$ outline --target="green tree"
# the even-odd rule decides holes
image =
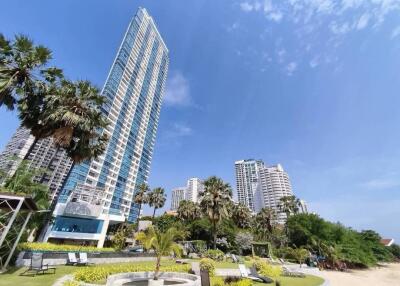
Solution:
[[[250,227],[252,218],[251,213],[248,207],[240,203],[236,205],[233,205],[232,216],[232,218],[236,225],[241,228],[246,228]]]
[[[141,184],[140,184],[137,190],[134,195],[133,200],[134,198],[134,203],[138,204],[139,206],[137,222],[137,231],[139,228],[140,213],[141,211],[142,205],[148,202],[148,194],[147,194],[150,190],[149,186],[147,184],[143,183]]]
[[[43,46],[35,46],[31,40],[24,36],[16,36],[14,41],[7,40],[0,33],[0,106],[4,105],[10,110],[18,108],[21,124],[31,130],[32,135],[37,139],[53,136],[56,147],[65,149],[69,156],[76,162],[96,157],[103,153],[106,145],[107,137],[102,131],[108,125],[100,110],[105,100],[99,93],[98,89],[94,87],[87,81],[72,82],[65,79],[61,70],[54,67],[46,67],[51,58],[51,51]]]
[[[291,253],[292,255],[300,265],[301,268],[302,266],[302,265],[305,260],[309,255],[309,251],[307,249],[301,248],[296,248],[291,251]]]
[[[156,264],[154,276],[154,280],[158,280],[162,256],[171,255],[169,254],[173,253],[178,256],[180,256],[182,252],[182,249],[180,245],[175,242],[179,239],[184,239],[184,233],[183,233],[175,228],[169,228],[166,232],[162,232],[156,228],[150,226],[142,237],[142,241],[146,250],[153,250],[156,256]]]
[[[277,217],[276,212],[271,208],[262,208],[260,212],[255,215],[253,222],[253,230],[258,240],[270,240],[272,234],[274,229],[274,225]]]
[[[184,221],[189,222],[187,221],[192,221],[200,217],[200,208],[198,204],[194,202],[186,200],[182,200],[179,205],[179,206],[177,210],[178,218]]]
[[[201,202],[200,206],[203,212],[209,219],[212,225],[213,233],[213,246],[216,250],[217,232],[217,225],[224,217],[228,217],[229,213],[228,211],[228,207],[231,203],[232,197],[232,191],[230,185],[226,183],[224,183],[222,179],[213,176],[204,181],[204,190],[200,197]]]
[[[280,199],[279,208],[280,212],[285,213],[287,218],[291,215],[294,214],[298,214],[300,209],[300,200],[294,196],[285,196]]]
[[[150,207],[154,207],[152,218],[154,221],[155,214],[157,209],[162,208],[164,205],[166,200],[166,196],[165,192],[163,188],[157,187],[159,188],[155,188],[148,196],[148,203]]]

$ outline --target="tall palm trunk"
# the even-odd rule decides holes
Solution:
[[[140,214],[142,206],[142,204],[139,204],[139,210],[137,220],[137,224],[136,231],[139,231],[139,226]]]
[[[216,222],[217,221],[213,220],[213,246],[214,250],[217,249],[216,244],[217,239],[216,226]]]
[[[156,209],[158,208],[154,207],[153,216],[152,215],[152,220],[154,220],[156,211]]]

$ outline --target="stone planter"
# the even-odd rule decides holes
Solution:
[[[164,285],[164,281],[163,279],[153,280],[155,279],[151,279],[149,280],[148,281],[148,286],[162,286]]]

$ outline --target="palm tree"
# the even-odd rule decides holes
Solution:
[[[238,227],[242,228],[246,228],[250,226],[251,220],[251,213],[248,207],[240,203],[238,204],[233,206],[232,217],[233,220]]]
[[[33,100],[31,98],[38,95],[32,92],[36,81],[41,79],[41,74],[47,69],[45,68],[52,56],[49,49],[41,45],[35,46],[31,40],[25,36],[16,36],[14,41],[9,41],[0,33],[0,106],[4,104],[7,109],[11,110],[15,109],[16,105],[31,103],[36,103],[41,101],[40,97]],[[29,97],[31,100],[25,100]]]
[[[204,192],[200,196],[200,206],[204,214],[206,214],[212,224],[213,228],[213,246],[216,250],[217,232],[217,224],[221,221],[223,217],[227,217],[229,215],[228,211],[228,207],[231,203],[232,197],[232,191],[230,185],[223,182],[223,180],[214,176],[213,176],[204,181]]]
[[[191,201],[186,200],[182,200],[184,201],[181,201],[177,210],[178,218],[179,218],[184,221],[190,221],[195,220],[195,219],[200,217],[200,208],[198,204]]]
[[[137,190],[134,195],[134,203],[138,204],[139,206],[138,216],[137,221],[137,230],[139,230],[139,221],[142,204],[146,203],[148,201],[148,197],[147,193],[150,189],[148,185],[144,183],[140,184]]]
[[[285,196],[280,199],[280,202],[278,206],[280,211],[280,212],[285,213],[287,218],[289,218],[290,215],[298,213],[300,208],[300,200],[294,196]]]
[[[152,215],[153,221],[155,216],[156,211],[158,208],[162,208],[164,206],[166,199],[166,195],[164,189],[160,187],[156,188],[147,196],[149,197],[148,202],[150,207],[154,207],[153,216]]]
[[[138,238],[141,237],[140,241],[141,240],[144,244],[144,248],[148,250],[152,249],[157,257],[154,276],[154,280],[158,280],[159,276],[161,261],[162,256],[169,255],[172,253],[179,257],[182,252],[181,246],[174,242],[178,239],[184,239],[184,233],[180,231],[173,227],[168,229],[165,233],[163,233],[157,229],[151,226],[147,229],[145,234],[141,233],[138,234]]]
[[[259,239],[264,240],[268,240],[273,232],[276,219],[276,212],[271,208],[262,208],[260,212],[255,216],[253,224],[254,224],[254,230]]]
[[[8,41],[0,33],[0,106],[5,105],[8,110],[18,108],[21,124],[30,130],[36,139],[53,136],[56,147],[65,149],[70,157],[76,162],[96,157],[103,153],[106,146],[107,136],[101,131],[107,127],[107,123],[100,110],[105,100],[99,93],[98,89],[94,87],[87,81],[72,82],[64,79],[62,70],[54,67],[46,67],[51,57],[51,51],[43,46],[35,46],[31,40],[24,36],[16,36],[14,41]]]

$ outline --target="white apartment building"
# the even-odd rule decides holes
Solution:
[[[264,162],[261,160],[247,159],[249,160],[241,160],[235,162],[236,183],[238,198],[238,202],[248,207],[252,212],[256,212],[262,208],[260,205],[259,190],[259,170],[264,167]]]
[[[182,187],[174,189],[172,191],[171,207],[171,210],[177,210],[181,201],[184,200],[185,200],[186,187]]]
[[[284,223],[286,219],[286,214],[279,211],[280,198],[288,196],[292,196],[293,194],[288,174],[284,170],[282,166],[279,164],[274,166],[261,168],[259,171],[260,191],[259,195],[261,199],[261,207],[268,207],[276,210],[277,214],[277,219],[278,223]]]
[[[200,193],[202,192],[204,188],[202,180],[198,178],[190,178],[189,180],[188,178],[187,185],[185,199],[188,200],[195,202],[198,202]]]

